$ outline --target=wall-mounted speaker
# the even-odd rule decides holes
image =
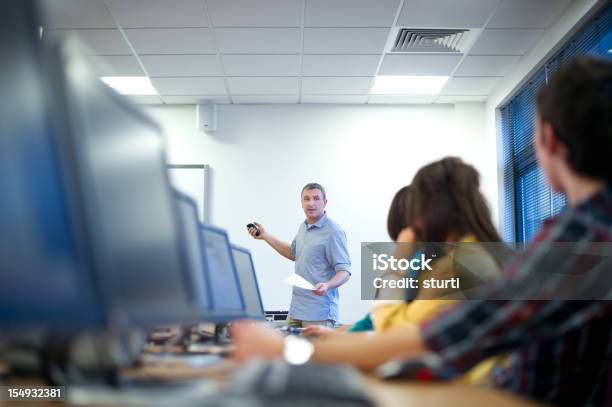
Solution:
[[[217,105],[211,104],[197,104],[196,109],[196,126],[197,130],[208,132],[212,132],[216,131],[217,127]]]

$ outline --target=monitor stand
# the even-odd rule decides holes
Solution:
[[[219,323],[215,324],[215,334],[214,338],[215,342],[219,345],[226,345],[231,343],[231,341],[229,337],[229,325],[226,323]]]

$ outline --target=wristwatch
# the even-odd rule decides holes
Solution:
[[[314,353],[314,345],[309,341],[303,338],[300,338],[294,335],[290,335],[285,338],[283,355],[286,362],[295,365],[299,365],[307,363],[311,358]]]

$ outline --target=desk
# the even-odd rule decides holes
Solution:
[[[382,407],[423,407],[444,406],[463,407],[486,406],[505,407],[530,406],[534,407],[543,405],[514,395],[494,390],[475,387],[460,383],[426,384],[418,383],[382,381],[373,377],[367,377],[368,389],[375,403]]]
[[[423,384],[394,381],[383,381],[371,376],[366,376],[365,380],[369,394],[379,407],[424,407],[443,406],[464,407],[482,406],[508,407],[531,406],[536,407],[542,405],[523,398],[493,390],[474,387],[461,383],[445,383]],[[152,377],[170,380],[195,379],[217,380],[221,382],[227,382],[228,378],[237,367],[235,363],[230,360],[224,360],[221,364],[202,368],[195,368],[183,363],[151,363],[138,368],[127,370],[124,375],[135,378],[147,378]],[[23,401],[1,403],[7,407],[24,407]],[[59,403],[41,402],[36,404],[41,407],[58,407]],[[21,385],[37,385],[31,382],[25,383]]]
[[[385,407],[409,407],[450,406],[456,407],[491,406],[500,407],[537,406],[542,405],[517,396],[499,391],[474,387],[461,383],[441,383],[427,384],[396,381],[384,381],[372,376],[366,376],[365,378],[369,393],[378,406]],[[170,380],[180,378],[199,378],[226,381],[228,377],[237,368],[234,362],[228,360],[216,366],[197,369],[178,363],[151,364],[126,372],[127,376],[138,377],[165,377]]]

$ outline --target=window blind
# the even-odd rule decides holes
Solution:
[[[558,215],[566,205],[566,199],[562,194],[553,192],[548,185],[543,173],[537,164],[533,143],[536,112],[536,95],[541,86],[545,84],[552,73],[566,62],[579,55],[595,55],[606,58],[612,58],[612,6],[609,5],[600,12],[597,17],[590,21],[549,60],[540,68],[509,102],[500,108],[500,114],[502,137],[502,153],[504,177],[503,238],[509,242],[528,242],[537,234],[546,219]]]

